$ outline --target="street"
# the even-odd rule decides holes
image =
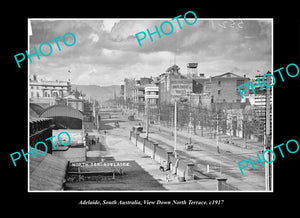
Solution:
[[[201,172],[206,173],[208,164],[210,173],[207,173],[215,178],[219,177],[223,177],[227,178],[229,183],[242,190],[264,190],[264,167],[261,167],[259,163],[254,164],[256,169],[255,172],[250,165],[245,170],[244,176],[242,175],[238,166],[237,163],[242,160],[248,160],[250,156],[253,161],[257,160],[257,155],[260,151],[258,150],[241,148],[233,145],[224,144],[219,142],[220,148],[220,153],[217,152],[216,144],[216,140],[212,139],[208,139],[200,136],[192,135],[192,140],[195,148],[191,151],[186,151],[184,145],[189,139],[189,133],[180,132],[177,137],[177,148],[179,156],[185,159],[187,159],[193,162]],[[169,150],[173,149],[173,137],[171,134],[171,130],[160,126],[159,131],[157,126],[153,125],[150,129],[149,138],[158,142],[160,146],[162,146]]]
[[[252,190],[265,190],[265,178],[264,174],[265,168],[261,167],[260,163],[254,163],[256,170],[253,170],[249,163],[249,167],[245,169],[244,175],[242,175],[238,166],[237,163],[242,160],[248,160],[250,156],[253,161],[257,160],[257,154],[261,151],[255,147],[251,149],[249,148],[243,148],[219,142],[220,149],[220,153],[217,152],[216,143],[216,139],[210,139],[194,135],[191,136],[195,148],[191,151],[185,151],[185,143],[189,141],[189,133],[180,131],[177,131],[177,152],[179,156],[192,162],[196,165],[196,170],[212,178],[224,177],[228,179],[227,182],[240,190],[254,191]],[[167,150],[174,150],[173,143],[174,137],[172,134],[170,129],[159,125],[155,125],[151,124],[149,130],[149,139],[158,142],[159,145]],[[140,120],[134,121],[128,121],[125,115],[122,120],[122,130],[125,130],[125,136],[133,126],[141,122]],[[120,117],[120,114],[115,113],[115,117]],[[209,174],[207,170],[209,164]]]
[[[114,110],[108,109],[99,113],[106,113],[100,124],[100,131],[92,128],[96,128],[89,125],[89,138],[95,138],[99,137],[100,142],[90,146],[87,155],[87,161],[91,162],[116,161],[130,162],[130,167],[123,167],[124,175],[119,175],[113,180],[109,180],[104,183],[100,182],[85,181],[68,184],[69,189],[76,190],[156,190],[160,191],[169,190],[178,190],[182,191],[191,190],[197,191],[206,190],[217,190],[217,178],[227,178],[227,183],[239,190],[246,191],[261,191],[265,190],[264,173],[264,167],[261,167],[259,163],[255,163],[256,171],[249,167],[244,170],[243,176],[238,168],[237,161],[246,160],[251,156],[252,160],[257,160],[256,154],[259,152],[253,149],[247,149],[228,144],[220,143],[220,153],[217,152],[215,140],[193,135],[192,140],[195,149],[186,152],[184,144],[189,140],[189,135],[187,132],[177,131],[177,152],[180,158],[188,160],[195,164],[194,174],[196,179],[192,181],[184,182],[179,182],[176,177],[170,171],[162,172],[160,169],[160,164],[152,159],[136,147],[129,139],[129,133],[133,126],[140,124],[144,125],[142,120],[129,121],[127,115],[119,109]],[[149,131],[149,139],[156,141],[163,149],[173,151],[173,137],[170,129],[156,124],[151,124]],[[118,121],[120,127],[115,127],[115,121]]]

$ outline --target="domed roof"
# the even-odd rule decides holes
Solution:
[[[76,118],[82,120],[83,120],[83,115],[80,111],[69,106],[61,105],[54,105],[45,109],[40,115],[40,117],[60,117],[58,116],[65,117],[71,117]]]

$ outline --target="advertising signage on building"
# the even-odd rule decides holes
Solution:
[[[199,63],[188,63],[187,66],[189,68],[197,68],[198,64]]]
[[[192,87],[192,81],[190,80],[182,80],[178,81],[172,81],[171,88],[172,86],[171,90],[171,94],[172,96],[176,96],[187,95],[190,91],[191,93]]]

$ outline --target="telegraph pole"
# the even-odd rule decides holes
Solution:
[[[217,140],[217,149],[218,153],[220,153],[219,148],[219,115],[217,111],[217,132],[216,130],[217,138],[216,136]]]
[[[175,99],[174,114],[174,153],[176,159],[177,157],[177,151],[176,153],[177,147],[177,102]]]
[[[271,87],[266,87],[266,122],[265,141],[265,150],[270,149],[272,148],[271,143],[271,110],[270,112],[271,107],[270,103],[271,93]],[[272,187],[271,185],[272,183],[272,164],[265,164],[265,177],[266,187],[266,191],[271,191]],[[272,153],[268,152],[267,157],[267,161],[270,162],[271,158],[271,154]],[[267,84],[270,84],[271,78],[269,77],[267,77]]]
[[[151,99],[147,98],[146,99],[146,137],[148,140],[149,130],[149,100]]]
[[[189,93],[189,122],[188,126],[189,124],[188,130],[189,128],[189,142],[191,145],[192,141],[192,135],[191,137],[192,133],[192,118],[191,103],[191,90]]]

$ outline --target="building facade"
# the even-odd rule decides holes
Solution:
[[[71,89],[71,85],[70,82],[64,81],[50,81],[41,79],[39,80],[36,75],[33,75],[29,80],[29,92],[30,102],[38,104],[44,106],[42,107],[47,107],[55,104],[55,102],[56,98],[60,97],[61,98],[65,97],[69,93]]]
[[[38,80],[38,79],[36,75],[32,75],[34,76],[29,80],[30,92],[30,98],[44,98],[59,97],[63,97],[67,95],[71,88],[71,86],[70,82],[66,81],[61,81],[55,80],[57,81],[52,81],[42,80],[44,79]]]
[[[145,97],[146,103],[145,107],[146,107],[145,111],[147,112],[148,109],[148,112],[150,121],[157,122],[159,121],[159,87],[154,84],[151,85],[153,86],[149,86],[145,87]]]
[[[132,96],[133,102],[133,107],[137,114],[144,114],[145,112],[145,87],[150,86],[151,86],[152,80],[152,78],[143,77],[138,80],[135,80],[135,84],[133,87],[133,98]]]
[[[181,97],[185,96],[186,94],[191,92],[192,88],[192,80],[184,76],[179,72],[180,68],[176,65],[173,65],[167,69],[165,73],[161,74],[158,79],[159,93],[159,103],[162,104],[172,104]]]
[[[136,83],[135,79],[130,79],[126,78],[125,80],[124,78],[124,103],[127,108],[132,108],[133,106],[134,89],[135,85],[136,85]]]
[[[228,103],[237,102],[241,102],[241,96],[237,88],[237,86],[241,85],[242,84],[248,83],[250,79],[245,76],[243,77],[229,72],[217,76],[211,77],[209,81],[207,81],[206,85],[207,87],[208,85],[207,90],[210,94],[211,95],[212,103],[220,103],[224,102]]]
[[[204,74],[197,74],[193,73],[186,76],[182,75],[179,71],[180,68],[176,65],[174,65],[167,69],[166,73],[161,74],[159,77],[159,104],[173,104],[181,98],[185,98],[190,99],[193,106],[199,105],[201,99],[201,95],[208,92],[206,84],[209,78],[204,77]]]

